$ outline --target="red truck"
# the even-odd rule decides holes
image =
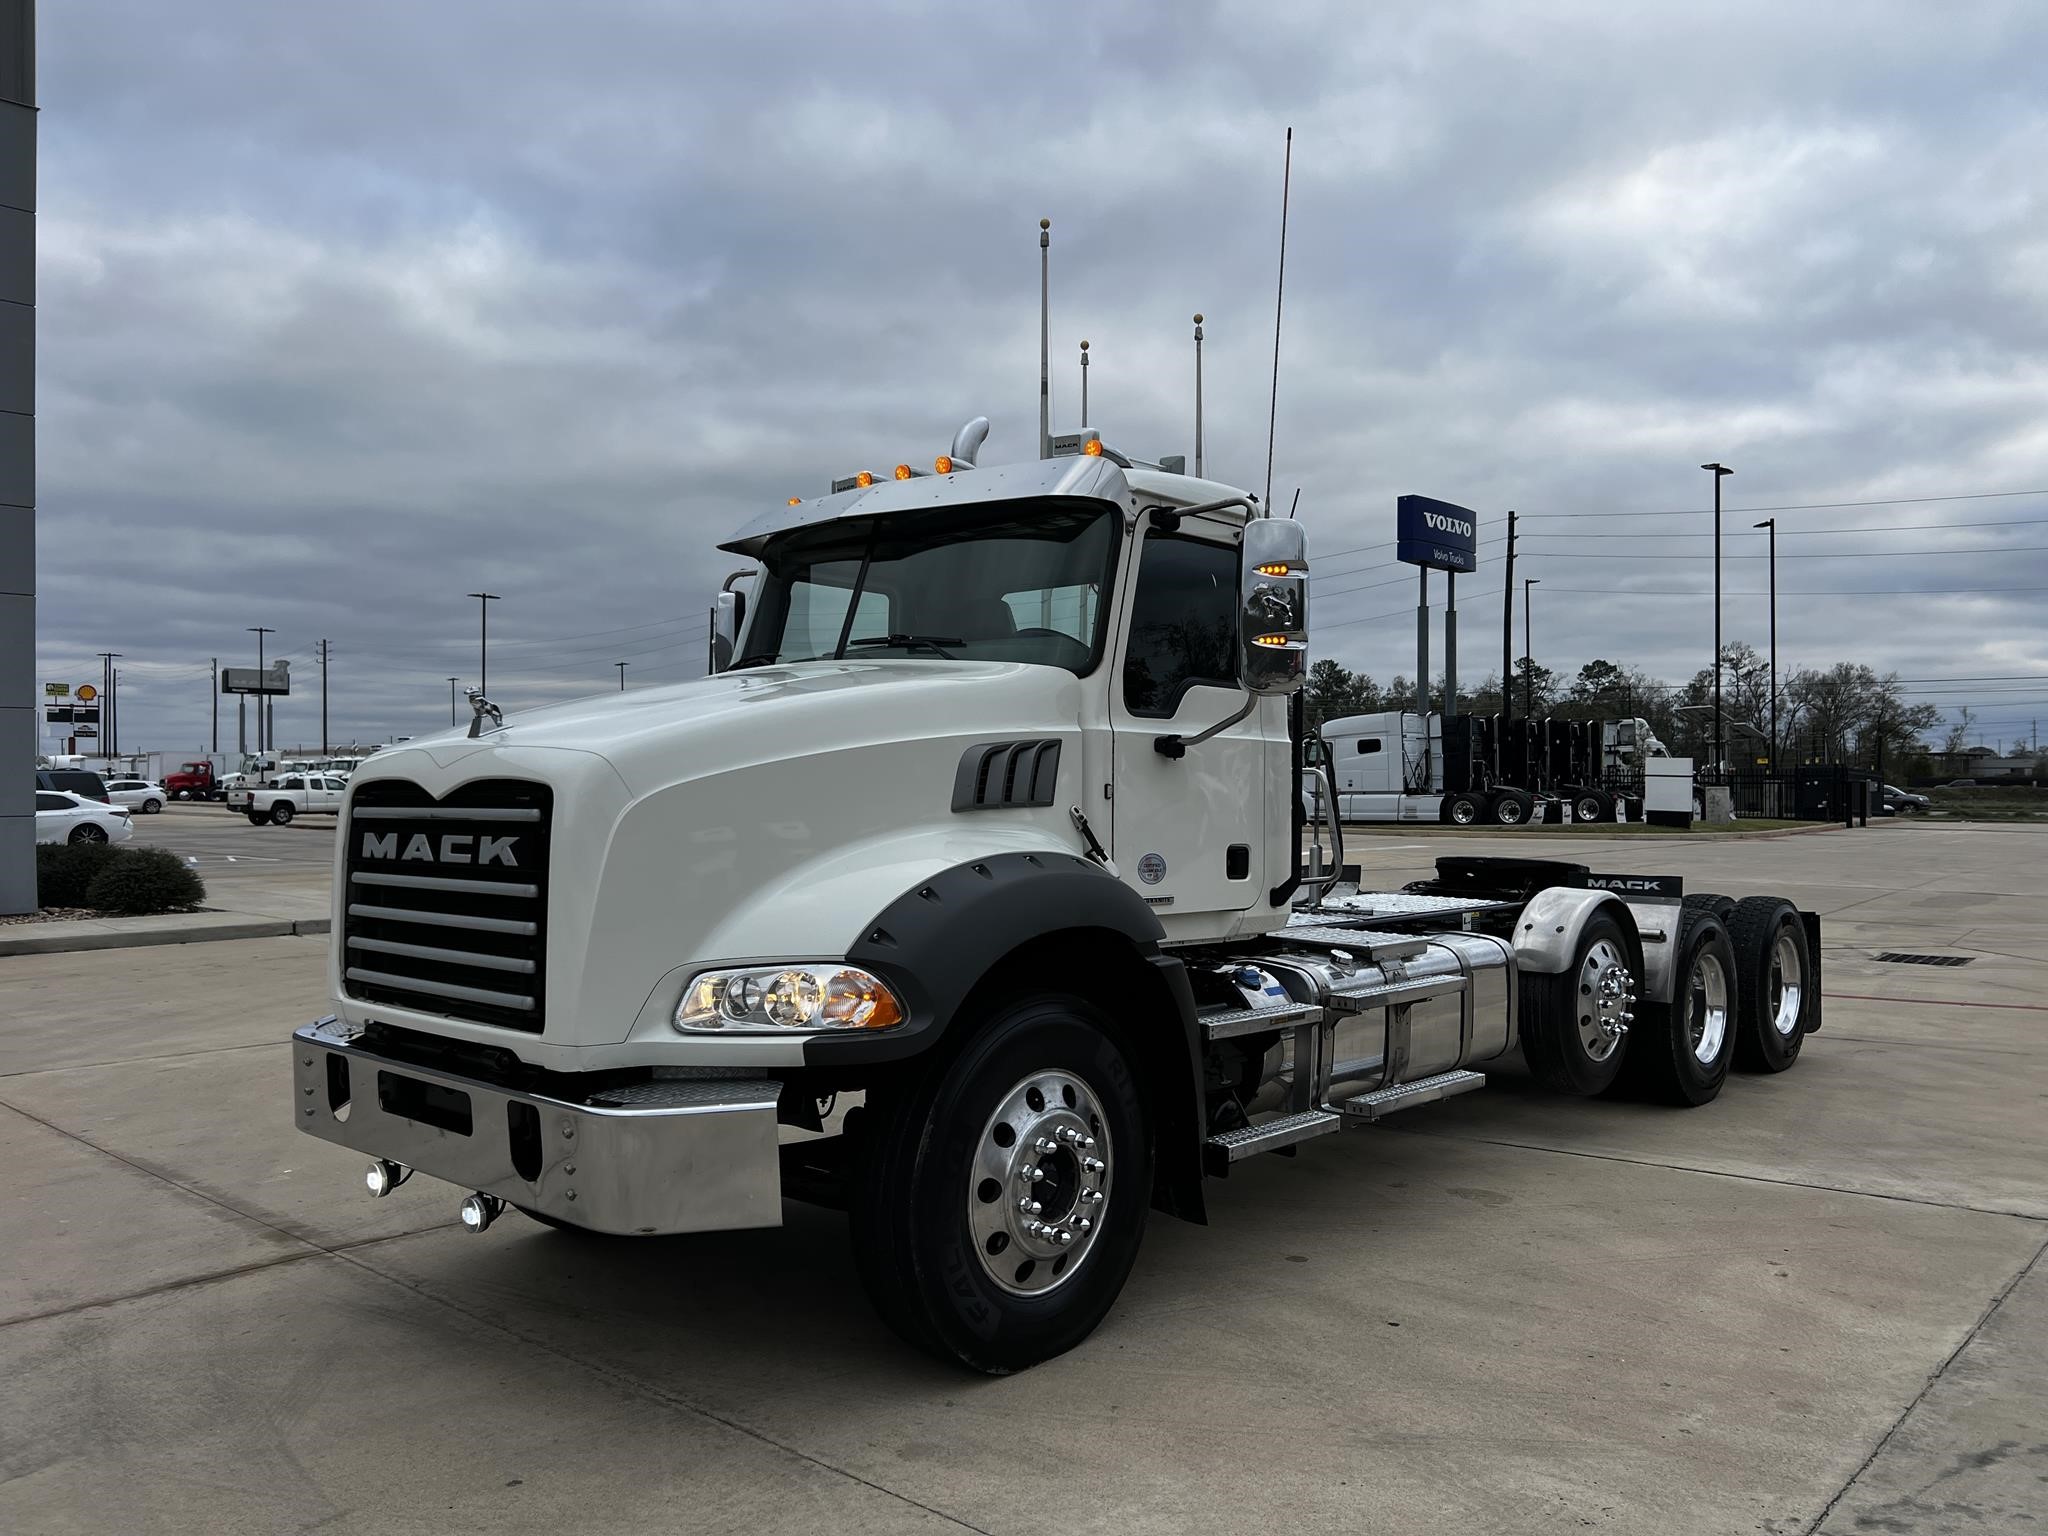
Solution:
[[[225,789],[213,763],[207,760],[181,762],[177,771],[166,775],[162,781],[164,789],[174,801],[224,799]]]

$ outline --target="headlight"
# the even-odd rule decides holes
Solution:
[[[676,1029],[688,1031],[772,1028],[870,1030],[886,1029],[903,1021],[905,1013],[897,996],[873,974],[843,965],[800,965],[760,969],[711,971],[699,974],[687,985],[673,1019]]]

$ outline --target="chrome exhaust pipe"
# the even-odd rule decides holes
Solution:
[[[460,1221],[465,1229],[474,1234],[479,1234],[487,1230],[505,1208],[505,1203],[501,1198],[478,1191],[465,1198],[460,1208]]]

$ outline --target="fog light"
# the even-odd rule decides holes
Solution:
[[[382,1198],[404,1183],[411,1176],[412,1168],[386,1160],[379,1159],[371,1161],[366,1172],[365,1181],[369,1192],[373,1197]]]
[[[479,1192],[467,1196],[460,1207],[460,1220],[467,1231],[474,1233],[482,1233],[494,1222],[504,1209],[504,1201],[498,1197]]]

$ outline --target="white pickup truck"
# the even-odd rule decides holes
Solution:
[[[246,813],[252,824],[288,825],[296,815],[309,812],[335,814],[341,810],[347,787],[347,779],[341,775],[319,774],[287,774],[272,785],[254,788],[239,786],[228,790],[229,809]]]

